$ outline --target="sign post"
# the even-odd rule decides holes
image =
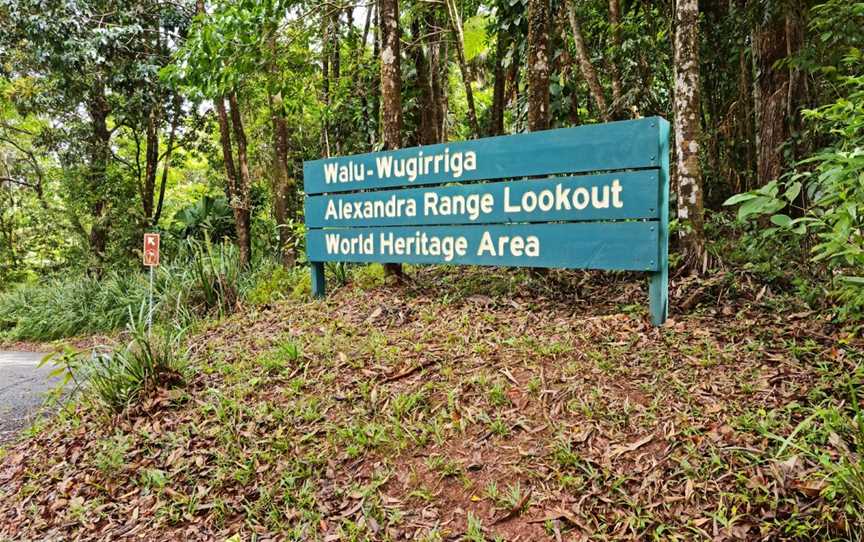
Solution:
[[[160,255],[160,234],[156,233],[144,233],[143,261],[143,265],[149,267],[149,304],[147,321],[148,327],[148,333],[152,332],[153,300],[154,269],[159,265]]]
[[[649,311],[653,325],[662,325],[668,314],[669,123],[660,117],[633,120],[316,160],[304,163],[304,181],[307,258],[311,265],[313,296],[325,295],[324,261],[477,265],[642,271],[648,274]]]

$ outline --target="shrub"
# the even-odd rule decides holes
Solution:
[[[101,280],[86,276],[69,279],[55,279],[40,283],[22,285],[0,296],[0,332],[14,339],[33,340],[50,340],[87,333],[95,333],[116,329],[123,326],[128,320],[128,309],[139,304],[146,297],[147,285],[146,280],[138,274],[123,275],[115,273],[110,273]]]
[[[229,312],[236,305],[239,298],[238,285],[242,270],[237,249],[233,244],[218,244],[216,251],[210,240],[205,238],[202,243],[191,239],[187,240],[191,263],[194,290],[201,295],[206,309],[218,309],[219,313]]]
[[[16,340],[48,341],[72,336],[115,331],[129,324],[132,312],[149,298],[149,277],[146,272],[134,271],[123,273],[111,271],[99,279],[89,276],[59,277],[21,285],[0,294],[0,337]],[[195,318],[214,310],[221,314],[233,310],[237,305],[242,284],[251,273],[242,271],[235,246],[229,243],[217,244],[190,239],[183,243],[177,256],[154,270],[154,318],[159,321],[191,322]]]
[[[366,290],[373,289],[382,286],[385,282],[385,278],[384,265],[377,263],[361,266],[354,269],[353,278],[359,288]]]
[[[288,298],[309,272],[305,266],[298,266],[287,269],[275,260],[269,260],[260,263],[253,272],[247,274],[241,284],[241,296],[248,302],[254,305],[264,305]]]
[[[834,142],[808,158],[797,163],[792,171],[756,190],[734,196],[726,201],[726,205],[739,205],[738,218],[743,221],[765,217],[772,225],[762,231],[759,239],[766,242],[783,240],[792,245],[809,244],[812,260],[827,269],[839,300],[844,304],[840,314],[861,314],[864,310],[864,77],[848,77],[843,80],[849,93],[830,105],[804,112],[812,133]]]

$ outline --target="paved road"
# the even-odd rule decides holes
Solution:
[[[49,365],[39,368],[38,364],[45,354],[28,352],[0,352],[0,445],[13,439],[16,433],[26,426],[42,405],[45,393],[56,386],[58,378],[50,378],[49,374],[53,367]]]

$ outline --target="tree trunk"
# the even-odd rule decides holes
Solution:
[[[145,228],[152,223],[152,218],[154,214],[154,206],[156,178],[158,169],[159,153],[159,117],[156,106],[148,113],[146,129],[145,172],[141,194]]]
[[[803,80],[795,73],[784,67],[774,67],[777,62],[797,52],[801,46],[802,36],[797,17],[792,13],[776,15],[756,28],[753,37],[753,52],[755,68],[754,102],[755,110],[758,184],[762,186],[782,175],[785,165],[782,146],[790,139],[794,120],[801,103]]]
[[[504,59],[507,53],[509,41],[505,32],[499,32],[496,41],[496,47],[494,73],[494,80],[492,106],[491,116],[489,126],[489,136],[501,135],[504,133],[504,114],[506,99],[505,92],[507,74],[504,68]]]
[[[470,74],[467,63],[464,50],[464,37],[462,27],[462,20],[454,0],[445,0],[448,11],[450,26],[455,36],[455,42],[458,62],[465,90],[468,110],[469,123],[472,129],[474,136],[479,138],[481,134],[477,115]]]
[[[98,78],[94,85],[89,111],[92,123],[92,136],[89,147],[89,187],[93,195],[93,201],[91,205],[92,226],[89,235],[89,248],[96,261],[90,271],[100,274],[105,258],[108,233],[108,226],[104,215],[105,207],[105,187],[107,170],[110,154],[110,140],[111,134],[107,124],[107,119],[110,112],[110,107],[105,95],[105,86]]]
[[[746,51],[742,49],[739,53],[739,70],[737,116],[735,123],[735,138],[738,148],[743,147],[743,172],[733,172],[735,180],[732,187],[732,193],[738,193],[751,190],[753,186],[753,177],[756,167],[755,163],[753,94],[752,64],[747,57]]]
[[[162,175],[156,209],[151,223],[153,227],[157,227],[161,217],[168,178],[175,141],[176,131],[181,115],[181,98],[179,94],[175,94],[174,101],[174,117],[172,121],[165,155],[163,165]]]
[[[223,160],[226,172],[226,182],[225,189],[226,197],[230,206],[233,199],[237,182],[237,176],[233,156],[233,151],[231,139],[231,132],[224,97],[221,97],[216,100],[217,117],[220,130],[220,143],[222,148]]]
[[[567,7],[569,20],[574,40],[577,57],[582,75],[586,82],[590,93],[598,109],[601,119],[608,122],[610,117],[603,89],[593,65],[582,34],[580,23],[576,15],[574,6],[572,2],[568,2]]]
[[[447,56],[446,47],[447,41],[440,36],[443,29],[439,25],[438,12],[433,9],[427,15],[427,28],[435,30],[435,39],[429,42],[429,56],[430,84],[432,91],[435,128],[435,142],[440,143],[446,139],[446,112],[447,98],[445,88],[445,69]]]
[[[550,60],[548,52],[549,24],[550,7],[549,0],[529,0],[527,8],[528,30],[528,59],[527,63],[528,85],[528,107],[527,118],[529,131],[537,131],[549,129],[549,106],[550,102],[549,87]]]
[[[360,47],[361,48],[360,59],[356,64],[355,82],[356,86],[356,91],[360,97],[363,125],[364,140],[372,133],[370,115],[370,107],[367,94],[368,82],[365,76],[366,54],[366,49],[373,13],[375,10],[375,4],[367,7],[366,17]]]
[[[234,213],[240,261],[241,266],[248,267],[251,262],[251,212],[250,189],[251,183],[248,163],[247,142],[236,93],[229,94],[230,114],[237,147],[237,157],[239,165],[239,173],[232,203]]]
[[[622,43],[620,27],[621,23],[620,16],[620,0],[609,0],[609,21],[611,33],[613,54],[609,60],[609,66],[613,101],[611,107],[613,115],[618,118],[622,109],[622,85],[620,72],[617,60],[622,48]]]
[[[517,104],[518,100],[520,83],[521,78],[519,70],[521,59],[519,56],[519,50],[518,46],[515,42],[513,47],[514,57],[509,67],[507,75],[507,88],[505,91],[505,110],[508,104]]]
[[[700,83],[699,79],[698,0],[677,0],[676,11],[675,56],[674,60],[675,68],[674,118],[676,157],[678,218],[682,222],[681,241],[685,264],[692,270],[704,272],[707,266],[703,226],[703,201],[702,178],[699,160],[699,151],[701,134],[700,113]]]
[[[288,153],[289,139],[287,123],[284,113],[284,106],[281,92],[270,97],[273,136],[274,196],[274,216],[277,222],[278,234],[278,246],[284,268],[291,268],[297,259],[293,249],[289,247],[290,233],[287,227],[288,219],[288,210],[292,203],[295,189],[293,179],[289,173],[287,157]]]
[[[421,28],[419,18],[415,18],[412,24],[413,43],[412,52],[416,74],[416,84],[419,90],[419,98],[417,102],[419,125],[417,142],[421,145],[428,145],[437,142],[434,106],[434,98],[432,92],[428,62],[424,50],[424,42],[421,38]]]
[[[334,86],[338,89],[339,82],[341,75],[341,64],[340,23],[341,11],[334,9],[331,15],[330,50],[330,68],[331,72],[330,77],[330,84]],[[333,146],[337,155],[342,155],[342,127],[337,120],[331,131],[332,131]],[[339,118],[337,114],[336,118]]]
[[[379,15],[381,35],[381,102],[382,110],[381,115],[383,141],[385,150],[393,150],[401,147],[402,116],[399,13],[398,0],[379,0]],[[401,264],[389,263],[384,265],[386,275],[399,277],[403,275]]]

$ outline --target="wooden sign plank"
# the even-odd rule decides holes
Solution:
[[[658,271],[657,251],[659,225],[657,221],[632,221],[634,222],[479,225],[412,227],[313,229],[307,232],[307,253],[310,261],[377,262],[397,262],[427,264],[453,264],[650,271]]]
[[[341,194],[307,197],[305,205],[306,225],[310,228],[418,225],[475,224],[636,219],[659,218],[659,170],[643,170],[610,174],[499,182]]]
[[[392,151],[310,161],[304,163],[304,190],[308,195],[352,191],[483,180],[659,167],[660,162],[659,145],[660,117],[649,118],[505,136],[403,149]]]

